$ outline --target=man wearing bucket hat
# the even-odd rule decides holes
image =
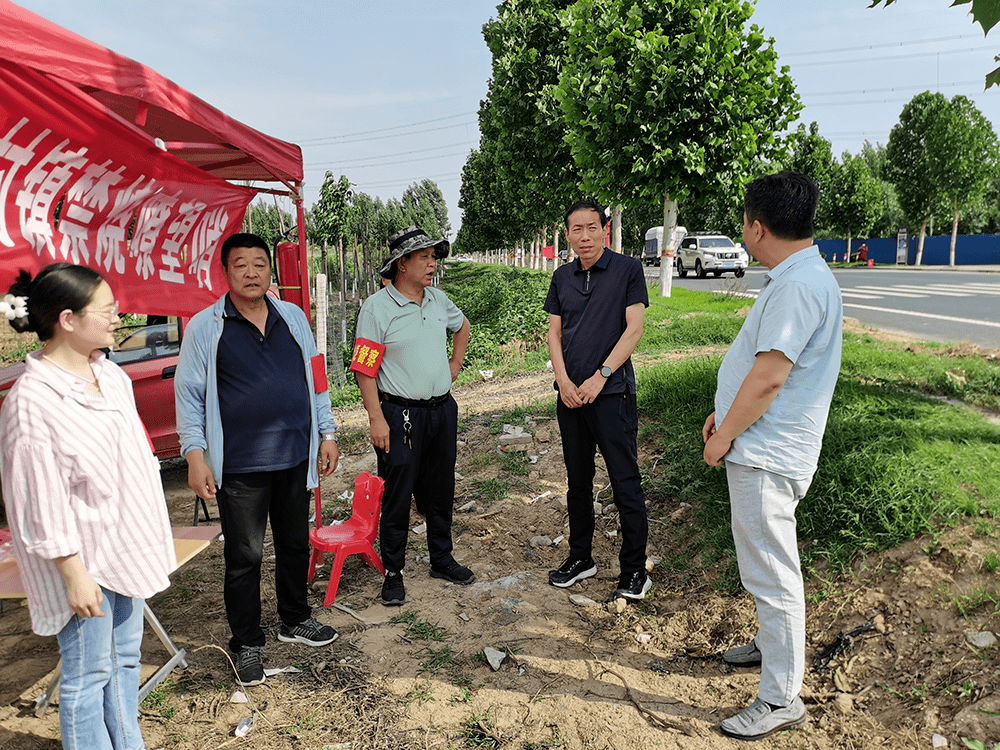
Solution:
[[[459,371],[469,342],[470,323],[445,293],[432,286],[437,262],[449,254],[448,240],[433,241],[421,228],[409,226],[389,238],[390,255],[380,272],[390,282],[364,302],[358,318],[351,370],[355,372],[370,425],[370,438],[377,455],[378,473],[385,481],[380,524],[381,556],[387,573],[381,593],[383,604],[396,607],[406,602],[402,576],[409,523],[411,495],[415,498],[418,510],[426,516],[431,576],[462,585],[474,582],[474,573],[454,560],[451,533],[454,493],[457,429],[457,406],[449,390]],[[447,353],[447,332],[454,334],[452,356]]]

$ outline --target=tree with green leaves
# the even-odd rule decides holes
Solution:
[[[956,244],[960,211],[966,204],[980,201],[988,189],[997,165],[998,153],[997,137],[991,124],[966,96],[956,95],[935,122],[934,145],[939,150],[937,163],[940,171],[937,180],[941,193],[950,199],[953,216],[950,246],[949,265],[955,266]]]
[[[939,163],[942,154],[941,145],[935,141],[935,134],[943,132],[936,122],[949,107],[948,100],[941,94],[927,91],[916,95],[904,107],[897,123],[891,130],[886,148],[886,160],[887,175],[895,186],[900,205],[909,221],[920,225],[916,264],[921,265],[927,224],[935,201],[943,194],[937,178],[942,169]]]
[[[664,237],[671,237],[677,222],[677,200],[700,202],[734,184],[745,182],[757,160],[781,151],[780,133],[802,109],[786,67],[779,70],[773,43],[756,24],[748,25],[753,5],[737,0],[577,0],[561,17],[568,34],[568,51],[555,92],[565,118],[566,138],[587,190],[607,204],[631,204],[653,201],[663,203]],[[669,294],[668,264],[661,264],[661,293]]]
[[[456,252],[468,253],[497,251],[508,247],[518,239],[519,232],[516,214],[511,200],[507,199],[497,173],[491,144],[483,144],[483,150],[472,150],[463,168],[462,181],[458,205],[463,211],[463,220],[455,242]]]
[[[351,184],[347,177],[342,175],[338,178],[333,177],[332,172],[327,171],[314,212],[318,240],[335,244],[342,239],[346,232],[350,213],[350,203],[352,196]]]
[[[973,21],[980,24],[986,37],[990,31],[1000,20],[1000,2],[996,0],[953,0],[950,6],[971,5],[970,13],[973,17]],[[985,82],[985,89],[995,85],[1000,85],[1000,66],[986,75]],[[872,0],[870,7],[873,8],[880,5],[887,7],[897,0]]]
[[[256,234],[266,241],[271,248],[284,239],[288,232],[294,225],[294,220],[291,213],[283,210],[272,200],[274,196],[268,197],[262,197],[252,202],[244,220],[244,230]]]
[[[850,262],[852,236],[866,236],[870,233],[881,213],[883,208],[881,191],[877,180],[871,173],[867,163],[862,156],[854,156],[844,151],[840,164],[835,162],[826,184],[827,200],[827,219],[834,230],[847,237],[847,247],[846,260]]]
[[[901,227],[905,226],[906,221],[900,205],[895,186],[888,178],[886,148],[881,143],[872,144],[866,140],[863,144],[860,156],[865,160],[873,177],[878,181],[882,200],[882,207],[879,215],[871,231],[873,236],[882,237],[894,236]]]
[[[447,204],[441,191],[437,184],[428,178],[407,187],[403,194],[401,202],[404,216],[408,224],[419,226],[433,238],[450,239],[451,227],[447,213]]]
[[[516,221],[519,240],[535,233],[538,227],[561,218],[568,205],[580,198],[580,178],[568,145],[564,140],[565,126],[560,108],[553,95],[565,57],[567,32],[556,15],[570,5],[571,0],[507,0],[498,6],[498,17],[483,26],[483,36],[492,54],[492,76],[479,112],[482,152],[490,155],[496,174],[490,181],[497,194],[492,200],[497,203],[513,202],[517,209],[511,212]]]

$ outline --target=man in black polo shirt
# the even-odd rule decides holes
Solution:
[[[580,200],[568,209],[565,219],[567,241],[578,259],[555,270],[543,309],[550,313],[548,343],[558,391],[557,410],[568,477],[568,508],[570,531],[569,557],[559,569],[549,572],[549,583],[564,588],[598,573],[592,554],[594,525],[593,481],[595,474],[595,448],[599,448],[607,467],[620,520],[622,539],[619,582],[612,598],[642,599],[652,584],[645,571],[648,524],[637,459],[637,419],[635,378],[630,356],[641,339],[648,296],[642,267],[638,260],[615,253],[604,246],[606,214],[597,204]]]
[[[262,647],[266,640],[261,624],[260,579],[265,529],[270,518],[275,555],[275,585],[279,623],[278,640],[322,647],[337,638],[337,632],[313,619],[307,601],[309,490],[319,485],[319,470],[332,475],[339,458],[324,369],[314,366],[318,357],[307,318],[298,306],[266,296],[271,282],[271,267],[266,242],[254,234],[235,234],[222,243],[221,257],[230,291],[210,307],[194,316],[185,331],[175,382],[177,420],[182,452],[189,465],[189,485],[201,499],[216,498],[225,539],[224,596],[237,674],[244,686],[264,682]]]

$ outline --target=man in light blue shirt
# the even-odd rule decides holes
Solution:
[[[715,467],[725,462],[730,493],[732,526],[742,583],[755,599],[760,626],[753,641],[725,652],[723,658],[729,665],[762,667],[758,698],[748,707],[720,724],[724,735],[753,740],[799,725],[807,719],[800,693],[805,667],[805,604],[796,533],[795,509],[809,487],[815,471],[841,359],[842,335],[842,301],[839,287],[812,238],[818,188],[806,175],[783,172],[757,179],[747,187],[744,204],[744,243],[750,254],[769,269],[759,296],[720,368],[714,410],[703,427],[704,461]]]

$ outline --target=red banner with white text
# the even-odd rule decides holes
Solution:
[[[122,311],[163,315],[191,315],[215,301],[227,288],[217,251],[222,239],[238,230],[253,192],[212,176],[158,148],[147,135],[74,88],[17,65],[0,60],[0,295],[6,292],[20,268],[36,273],[51,262],[64,261],[85,265],[101,273],[113,289]]]

